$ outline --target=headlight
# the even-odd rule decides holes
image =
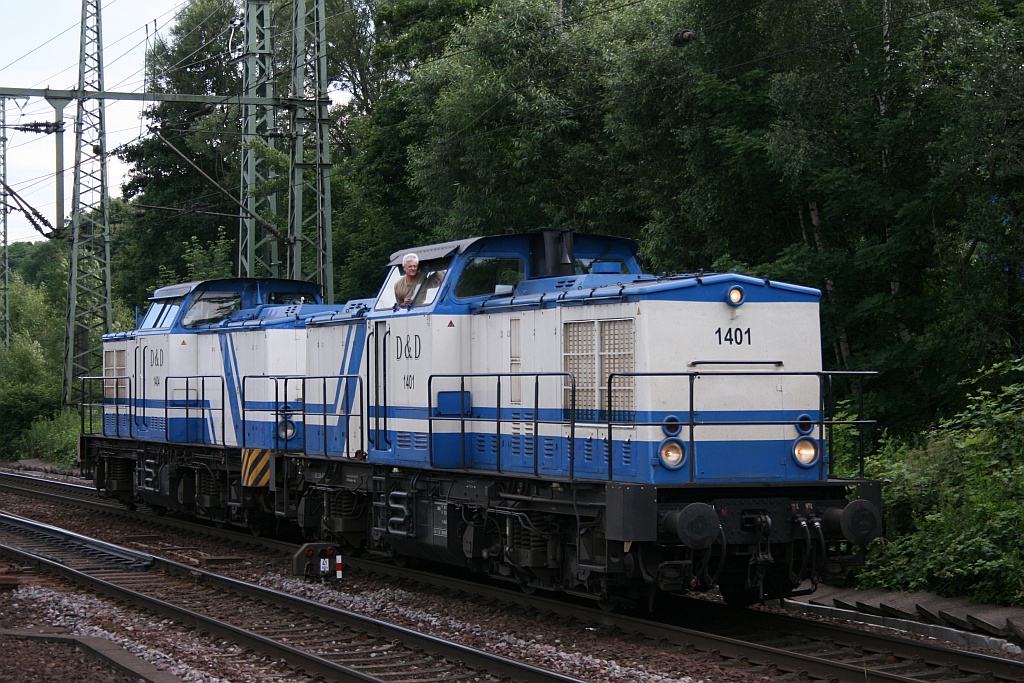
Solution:
[[[737,285],[732,287],[727,291],[725,301],[732,306],[739,306],[745,301],[745,293],[742,287]]]
[[[794,459],[800,466],[808,467],[814,464],[818,457],[818,446],[814,440],[807,438],[801,438],[794,443],[793,452]]]
[[[295,423],[290,420],[286,419],[279,422],[277,428],[278,437],[285,440],[291,439],[294,437],[296,430]]]
[[[667,469],[678,469],[684,463],[686,454],[683,443],[677,439],[668,439],[662,442],[659,451],[659,456],[662,463]]]

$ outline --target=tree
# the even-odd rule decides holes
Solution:
[[[0,413],[5,417],[0,423],[0,458],[18,455],[13,446],[17,439],[27,431],[35,418],[52,416],[61,410],[63,343],[63,301],[55,305],[48,301],[44,286],[25,283],[17,272],[10,280],[9,298],[12,334],[9,348],[0,347]],[[39,251],[46,243],[36,243],[32,250]]]
[[[584,47],[570,16],[561,12],[558,4],[539,0],[497,3],[475,14],[468,24],[455,30],[444,57],[414,70],[411,85],[415,106],[425,114],[426,138],[414,146],[410,160],[411,182],[420,194],[420,221],[433,227],[436,238],[450,239],[470,235],[551,227],[589,228],[583,205],[596,188],[594,150],[600,132],[600,87],[596,77],[602,68],[595,54]]]
[[[155,132],[117,151],[131,168],[122,192],[138,210],[134,217],[124,217],[124,225],[117,230],[112,267],[116,295],[140,305],[149,296],[162,269],[178,274],[179,281],[188,277],[183,260],[184,246],[194,237],[202,243],[216,242],[224,217],[210,214],[237,214],[237,205],[225,196],[219,186],[237,194],[239,171],[239,114],[236,107],[163,102],[144,112]],[[234,4],[213,0],[191,0],[180,12],[167,40],[158,41],[150,51],[147,75],[148,87],[157,92],[222,95],[227,99],[241,92],[242,84],[238,61],[228,58],[238,43],[238,11]],[[216,186],[202,177],[193,164],[214,180]]]

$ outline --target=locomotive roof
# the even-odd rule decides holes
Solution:
[[[185,296],[197,288],[208,289],[216,289],[220,287],[231,288],[255,284],[264,289],[279,287],[293,289],[297,286],[307,288],[312,292],[319,292],[319,286],[313,283],[277,278],[220,278],[218,279],[200,280],[170,285],[156,289],[149,300],[155,300]]]
[[[420,260],[427,260],[443,258],[454,253],[463,253],[469,246],[478,241],[486,238],[477,237],[453,241],[432,245],[427,245],[409,249],[401,250],[393,253],[388,264],[390,266],[400,265],[404,256],[411,252],[416,254]]]
[[[511,239],[520,238],[524,240],[530,240],[542,230],[526,233],[521,233],[506,235],[494,235],[471,238],[405,249],[394,252],[389,261],[388,266],[394,266],[401,265],[403,257],[409,253],[415,253],[421,261],[443,258],[458,253],[463,253],[476,243],[500,239]],[[575,240],[583,241],[594,240],[608,242],[614,242],[625,246],[635,255],[637,250],[635,240],[620,237],[585,233],[574,233]]]
[[[183,296],[189,293],[198,285],[203,281],[191,281],[193,282],[181,283],[167,286],[156,289],[149,300],[154,300],[168,298],[174,298]]]

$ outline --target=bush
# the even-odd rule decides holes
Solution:
[[[74,412],[58,414],[52,418],[38,418],[32,422],[30,427],[17,438],[14,445],[21,458],[38,459],[59,465],[74,466],[77,462],[77,443],[80,430],[80,416]]]
[[[19,443],[22,435],[34,428],[35,422],[52,419],[60,414],[61,400],[61,391],[60,386],[19,384],[9,384],[0,389],[0,414],[3,418],[0,422],[0,459],[19,459],[27,456],[18,449],[24,446]]]
[[[994,390],[977,391],[966,410],[932,430],[923,446],[913,447],[893,440],[885,444],[878,454],[869,460],[869,476],[885,480],[887,534],[881,552],[870,559],[868,569],[860,574],[861,585],[877,585],[900,590],[925,590],[946,596],[966,596],[977,601],[1024,607],[1024,554],[1018,537],[1024,525],[1024,384],[1010,384]],[[1021,369],[1022,361],[993,369],[992,375],[1012,376]]]

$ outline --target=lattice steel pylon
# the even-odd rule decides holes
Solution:
[[[100,397],[83,396],[78,377],[99,375],[102,371],[102,335],[112,329],[112,312],[110,278],[109,203],[107,188],[107,171],[103,98],[86,98],[87,91],[103,92],[101,0],[83,0],[77,106],[73,196],[70,241],[70,251],[63,403],[68,405],[80,402],[97,402]]]
[[[294,0],[292,21],[291,90],[287,105],[291,108],[290,132],[293,139],[289,193],[289,276],[295,279],[314,281],[322,285],[327,303],[333,303],[333,275],[329,135],[326,25],[324,0]],[[312,255],[302,253],[305,246],[315,251]]]
[[[271,0],[247,0],[245,7],[245,43],[243,59],[243,80],[246,94],[251,97],[267,98],[267,104],[245,104],[242,108],[241,186],[240,195],[248,213],[240,216],[239,249],[239,275],[247,277],[279,276],[279,236],[266,231],[254,217],[258,215],[271,222],[278,216],[278,201],[276,193],[266,193],[265,185],[273,180],[275,174],[269,159],[259,154],[255,146],[257,142],[264,144],[272,153],[277,144],[272,132],[275,128],[275,85],[273,59]]]
[[[8,139],[6,133],[6,99],[0,96],[0,180],[4,181],[0,185],[0,341],[4,348],[9,348],[10,342],[9,264],[8,253],[8,195],[6,186],[7,176],[7,153]]]

